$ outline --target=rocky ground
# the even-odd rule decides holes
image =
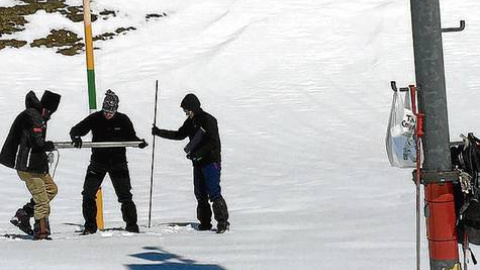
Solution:
[[[42,1],[32,0],[17,0],[18,4],[10,7],[0,7],[0,50],[8,47],[15,48],[21,48],[27,45],[40,48],[44,47],[51,48],[55,48],[57,53],[68,56],[76,55],[84,51],[84,44],[82,39],[83,33],[77,33],[64,29],[52,29],[49,35],[43,38],[36,39],[31,42],[6,37],[25,30],[28,26],[29,22],[25,17],[40,11],[44,11],[47,13],[58,13],[65,17],[74,23],[83,23],[83,6],[71,6],[65,3],[65,0],[46,0]],[[119,35],[126,34],[127,32],[136,30],[136,28],[131,26],[121,26],[114,31],[102,33],[93,37],[93,41],[112,39]],[[116,16],[121,11],[109,10],[98,11],[92,10],[92,23],[100,19],[107,20]],[[147,21],[153,18],[158,18],[167,16],[166,12],[161,14],[146,14],[145,18]]]

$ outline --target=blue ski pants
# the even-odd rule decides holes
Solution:
[[[221,164],[220,162],[215,162],[202,166],[194,165],[194,169],[193,173],[194,179],[194,193],[196,198],[199,203],[208,202],[209,199],[212,202],[222,197],[220,184]]]

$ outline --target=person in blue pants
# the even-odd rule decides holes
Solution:
[[[200,222],[198,230],[210,230],[212,227],[211,221],[212,211],[217,222],[217,233],[223,233],[229,229],[230,224],[228,220],[229,216],[226,202],[221,193],[220,179],[221,169],[221,146],[217,121],[212,115],[204,111],[201,107],[200,101],[194,94],[190,93],[185,96],[181,103],[181,107],[187,115],[187,118],[181,127],[176,131],[160,129],[155,126],[152,127],[152,134],[163,138],[175,140],[182,140],[189,137],[190,141],[184,149],[187,155],[187,158],[191,160],[193,165],[194,189],[194,193],[197,200],[197,218]],[[211,209],[209,201],[213,203]]]

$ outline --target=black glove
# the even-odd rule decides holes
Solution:
[[[199,156],[194,153],[190,152],[191,153],[188,153],[186,157],[194,162],[197,162],[201,160],[203,158]]]
[[[152,135],[158,135],[160,133],[160,129],[158,128],[154,125],[153,126],[151,131]]]
[[[76,136],[72,138],[72,140],[71,144],[74,145],[75,148],[80,148],[82,147],[82,143],[83,143],[81,138],[80,136]]]
[[[55,147],[52,141],[46,141],[43,148],[45,151],[50,152],[54,150],[55,148]]]
[[[148,143],[144,140],[146,139],[142,139],[140,145],[139,143],[139,148],[142,149],[148,146]]]

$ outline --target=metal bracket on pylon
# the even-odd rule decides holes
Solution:
[[[464,30],[465,28],[465,20],[460,20],[460,26],[458,27],[446,28],[442,28],[441,30],[442,34],[444,32],[459,32]]]
[[[400,91],[401,92],[405,92],[409,91],[409,88],[407,87],[400,88],[398,89],[396,85],[396,81],[391,81],[390,83],[391,87],[394,92]]]
[[[421,184],[425,185],[430,184],[440,184],[450,182],[454,182],[454,183],[459,181],[459,172],[457,171],[451,171],[443,172],[431,171],[425,172],[427,171],[421,171]],[[413,181],[415,182],[416,180],[416,174],[417,170],[412,171]]]

